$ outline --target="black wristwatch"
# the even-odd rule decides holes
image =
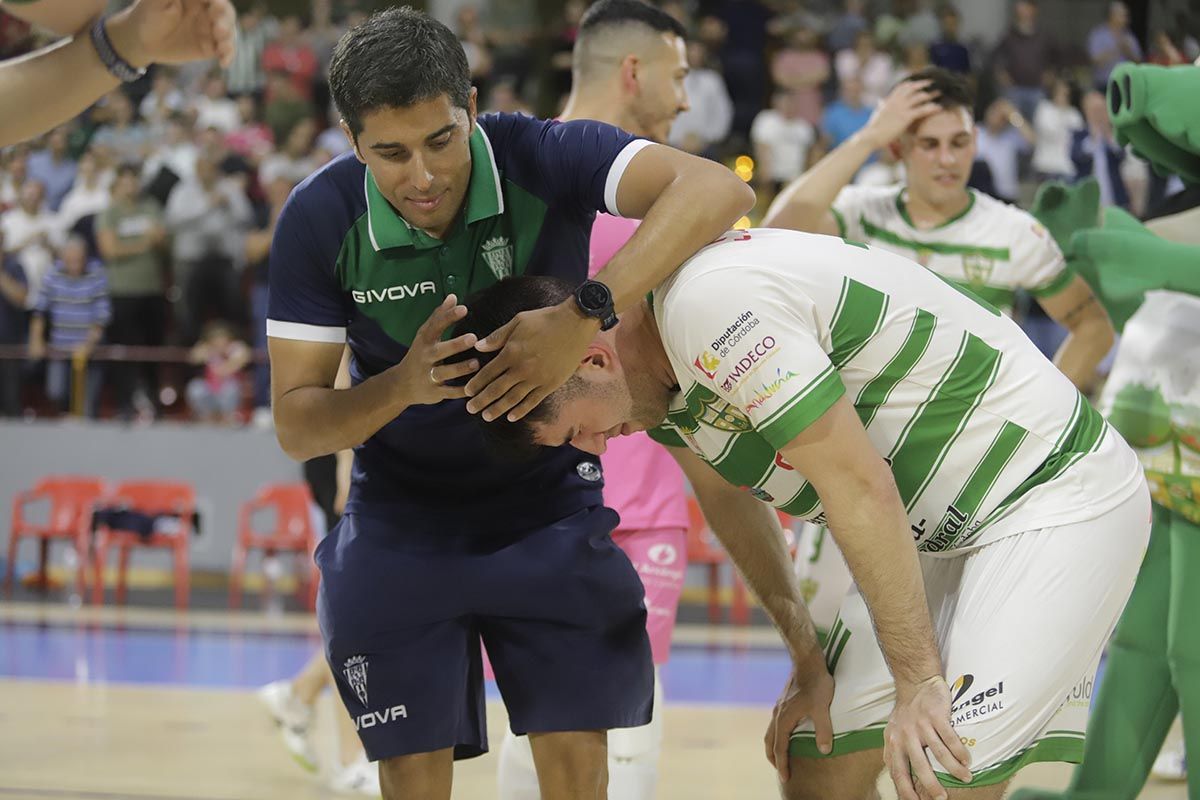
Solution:
[[[616,325],[618,321],[614,308],[612,292],[605,284],[597,281],[587,280],[574,291],[574,299],[579,309],[584,315],[601,321],[601,330],[607,331]]]
[[[93,23],[90,30],[90,38],[98,56],[109,73],[124,83],[134,82],[146,74],[147,68],[137,68],[130,64],[117,52],[108,36],[106,28],[107,17],[99,17]]]

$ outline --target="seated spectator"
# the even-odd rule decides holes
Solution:
[[[823,108],[822,87],[830,77],[831,72],[829,56],[820,48],[817,35],[813,29],[806,27],[798,27],[790,33],[787,45],[774,56],[771,63],[771,76],[777,87],[792,94],[798,114],[812,126],[819,124]]]
[[[192,101],[192,110],[195,115],[195,127],[200,130],[215,128],[223,134],[228,134],[240,126],[241,118],[236,102],[227,96],[225,80],[218,69],[210,73],[205,81],[203,94]]]
[[[840,51],[835,58],[835,71],[840,85],[844,85],[849,79],[856,78],[860,81],[862,102],[870,107],[874,107],[891,89],[895,81],[895,69],[892,56],[876,48],[874,36],[868,31],[863,30],[856,38],[854,48]]]
[[[17,259],[6,252],[4,245],[3,234],[0,229],[0,345],[19,345],[25,341],[27,326],[26,320],[27,286],[23,270]],[[13,359],[0,359],[0,416],[18,416],[21,411],[20,397],[22,368],[21,362]]]
[[[678,115],[671,129],[668,142],[673,146],[691,153],[715,157],[714,148],[724,142],[729,135],[733,119],[733,104],[721,73],[711,64],[707,46],[699,40],[692,40],[686,45],[690,70],[684,79],[684,86],[690,107]]]
[[[827,106],[822,119],[821,128],[831,149],[840,145],[865,126],[873,112],[873,107],[864,102],[862,83],[857,77],[851,76],[842,81],[840,98]]]
[[[155,144],[142,165],[141,178],[147,190],[160,204],[164,204],[171,191],[178,182],[194,177],[196,162],[199,156],[199,149],[195,142],[196,137],[190,118],[182,114],[175,114],[167,121],[164,135]]]
[[[301,19],[293,14],[285,17],[280,21],[276,37],[267,44],[262,54],[262,67],[267,73],[282,72],[295,90],[296,96],[310,103],[313,95],[313,82],[318,70],[318,61],[315,51],[305,39]],[[271,103],[279,87],[268,82],[266,99]],[[284,138],[277,136],[277,140]]]
[[[74,382],[72,373],[73,365],[87,363],[96,345],[100,343],[112,315],[105,272],[98,260],[89,260],[86,241],[75,235],[62,247],[61,256],[43,282],[30,322],[29,351],[31,358],[39,360],[51,356],[46,371],[46,391],[48,398],[61,411],[67,410]],[[86,417],[95,419],[102,378],[100,364],[93,362],[87,366],[86,393],[82,403]]]
[[[21,188],[28,179],[28,148],[24,145],[16,145],[0,151],[0,213],[17,205]]]
[[[812,125],[800,115],[799,102],[792,92],[778,91],[773,95],[771,108],[765,109],[756,116],[751,128],[751,139],[754,149],[756,185],[766,188],[772,195],[778,193],[783,186],[800,176],[807,166],[809,153],[816,140],[816,134]]]
[[[138,105],[140,116],[154,129],[162,128],[173,115],[184,111],[186,105],[184,95],[175,82],[175,70],[160,65],[155,67],[150,90]]]
[[[0,215],[0,226],[7,249],[20,262],[28,284],[27,306],[31,307],[36,300],[43,278],[49,271],[54,260],[54,250],[62,241],[57,217],[44,206],[44,189],[39,181],[29,180],[23,186],[16,206]]]
[[[1059,78],[1054,81],[1051,99],[1043,99],[1038,105],[1032,122],[1037,139],[1032,160],[1033,167],[1040,181],[1056,180],[1070,182],[1075,178],[1076,170],[1071,154],[1074,131],[1084,129],[1084,120],[1078,109],[1071,104],[1071,87],[1066,80]]]
[[[910,75],[925,69],[932,65],[930,58],[930,48],[921,44],[908,44],[902,50],[903,58],[894,75],[894,80],[898,83]]]
[[[268,98],[263,111],[263,119],[271,131],[273,139],[276,143],[285,141],[293,128],[300,120],[313,116],[313,109],[309,101],[299,94],[286,71],[275,70],[267,73]]]
[[[266,185],[277,179],[282,178],[294,184],[301,182],[320,166],[321,162],[313,153],[313,144],[316,131],[316,125],[312,117],[308,117],[296,124],[278,152],[264,157],[259,168],[259,179],[262,185]]]
[[[1087,40],[1087,53],[1092,64],[1093,87],[1099,91],[1105,91],[1109,77],[1116,66],[1127,61],[1140,62],[1143,56],[1141,46],[1129,28],[1129,12],[1125,3],[1118,0],[1109,4],[1106,21],[1095,27],[1090,33]]]
[[[836,54],[845,49],[853,47],[859,33],[868,29],[868,23],[864,13],[864,0],[844,0],[843,7],[843,12],[834,19],[830,26],[826,36],[827,47],[830,52]]]
[[[984,116],[983,125],[977,128],[977,159],[984,161],[990,169],[997,198],[1012,204],[1017,203],[1020,194],[1019,177],[1019,156],[1032,148],[1036,141],[1036,135],[1026,120],[1009,100],[1001,98],[994,101],[988,108]]]
[[[51,211],[57,211],[67,193],[71,188],[75,180],[77,169],[77,163],[68,152],[68,132],[67,127],[61,126],[48,133],[46,139],[47,148],[29,154],[27,165],[28,177],[41,183],[46,189],[46,203]]]
[[[78,171],[74,185],[64,198],[58,210],[58,227],[65,234],[71,231],[82,218],[98,214],[109,206],[111,199],[109,182],[101,171],[95,155],[89,151],[81,155],[78,164]]]
[[[140,196],[137,165],[127,164],[119,168],[113,187],[111,205],[97,216],[94,227],[99,250],[105,261],[113,314],[107,337],[110,343],[137,346],[161,346],[165,340],[167,302],[161,254],[166,242],[166,233],[161,206],[151,196]],[[110,376],[119,417],[127,420],[137,416],[146,420],[153,416],[158,387],[157,367],[150,363],[121,362],[112,365]]]
[[[237,319],[240,315],[240,296],[237,270],[243,249],[242,236],[253,220],[250,203],[238,184],[219,176],[217,163],[205,153],[197,159],[195,178],[182,181],[172,189],[165,211],[166,226],[172,237],[174,275],[181,296],[177,312],[181,338],[194,341],[207,312],[215,312],[216,318]]]
[[[1105,96],[1097,91],[1090,91],[1083,97],[1082,106],[1086,127],[1073,133],[1072,156],[1078,178],[1095,177],[1099,185],[1102,206],[1114,205],[1128,210],[1130,203],[1129,192],[1121,176],[1121,165],[1126,153],[1115,141],[1111,121],[1108,114]]]
[[[190,363],[204,365],[204,374],[189,381],[186,392],[188,406],[193,416],[198,420],[223,425],[234,425],[241,397],[241,385],[239,374],[251,361],[252,352],[245,343],[235,338],[231,325],[221,320],[214,320],[205,324],[200,340],[191,350]]]
[[[225,146],[230,150],[240,155],[250,163],[257,166],[274,148],[274,139],[271,129],[262,121],[258,102],[252,94],[240,95],[236,102],[239,115],[239,125],[225,136]],[[337,133],[344,139],[344,135],[339,128]]]
[[[122,90],[118,89],[106,96],[104,110],[107,115],[107,122],[99,127],[92,139],[92,146],[111,151],[113,160],[119,163],[144,160],[151,150],[153,143],[151,133],[147,127],[136,119],[132,102]]]
[[[941,27],[941,36],[928,50],[933,65],[958,73],[969,74],[971,70],[969,50],[959,40],[960,17],[957,9],[950,5],[944,5],[939,12],[939,20]]]

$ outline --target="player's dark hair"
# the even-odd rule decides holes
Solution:
[[[597,0],[587,10],[581,18],[578,35],[581,39],[609,25],[638,24],[646,26],[660,33],[669,33],[687,39],[687,31],[679,21],[663,10],[642,0]]]
[[[560,279],[546,276],[519,276],[507,278],[470,296],[465,302],[469,313],[453,327],[452,338],[471,333],[482,339],[505,325],[522,312],[553,306],[563,302],[573,294],[572,286]],[[478,416],[487,444],[495,454],[505,459],[517,461],[530,459],[544,448],[535,441],[534,424],[548,420],[562,401],[568,399],[581,390],[583,382],[574,375],[566,384],[547,398],[522,419],[516,422],[509,422],[505,416],[488,423]],[[498,352],[483,353],[472,349],[446,360],[451,363],[474,358],[479,361],[481,369],[496,356]]]
[[[471,84],[466,55],[457,37],[449,28],[426,14],[406,6],[390,8],[375,14],[343,35],[335,47],[329,69],[329,82],[334,104],[355,137],[362,131],[362,115],[381,108],[401,108],[446,95],[454,106],[466,109],[469,103]]]
[[[949,110],[964,108],[972,112],[974,105],[974,96],[966,80],[960,74],[938,67],[926,67],[904,78],[902,82],[929,81],[928,90],[936,95],[934,101],[943,108]]]

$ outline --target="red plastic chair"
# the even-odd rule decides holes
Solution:
[[[101,524],[97,529],[95,543],[93,603],[100,606],[104,599],[103,573],[110,549],[116,546],[118,553],[118,568],[116,592],[116,602],[123,605],[126,599],[128,561],[131,550],[137,546],[172,550],[176,609],[188,608],[190,591],[189,564],[190,542],[194,529],[193,520],[196,507],[195,490],[190,484],[181,482],[155,481],[129,481],[118,484],[102,499],[103,505],[124,506],[130,510],[148,514],[179,514],[179,528],[170,534],[154,533],[144,538],[135,532],[116,529]]]
[[[90,520],[92,505],[104,493],[104,484],[99,478],[55,476],[40,480],[32,489],[20,492],[16,496],[13,504],[7,562],[3,583],[5,593],[11,596],[18,543],[21,538],[33,538],[39,541],[39,582],[42,587],[47,586],[47,562],[50,542],[55,539],[68,540],[73,544],[77,555],[76,589],[81,598],[86,590],[87,568],[89,561]],[[42,525],[27,520],[28,505],[49,501],[48,521]]]
[[[264,556],[273,556],[278,553],[292,553],[299,557],[301,564],[300,594],[308,610],[314,610],[319,574],[313,556],[317,541],[316,533],[312,524],[312,495],[306,483],[268,484],[240,508],[238,534],[234,549],[230,579],[229,607],[238,609],[241,605],[245,566],[248,552],[255,549],[263,551]],[[270,531],[258,532],[254,526],[255,513],[269,509],[274,511],[275,521]],[[268,592],[272,585],[268,581]]]

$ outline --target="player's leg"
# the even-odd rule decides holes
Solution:
[[[553,526],[527,534],[486,559],[479,560],[479,580],[493,587],[478,611],[480,628],[515,734],[579,734],[565,737],[542,737],[542,752],[579,750],[576,754],[539,758],[539,747],[531,746],[545,800],[546,769],[555,770],[554,762],[590,764],[598,751],[608,752],[606,742],[598,749],[592,732],[646,725],[651,717],[654,680],[641,582],[627,557],[608,536],[617,516],[606,508],[583,511]],[[591,767],[563,776],[573,793],[595,791]],[[507,776],[521,754],[516,746],[509,745],[500,770]],[[505,793],[506,800],[521,796]]]
[[[788,782],[780,784],[781,796],[786,800],[878,800],[877,781],[883,769],[882,750],[877,747],[831,757],[803,757],[793,756],[790,761],[790,774]]]
[[[1088,726],[1083,760],[1065,793],[1028,789],[1017,791],[1013,797],[1025,800],[1062,797],[1079,798],[1124,798],[1136,796],[1175,717],[1178,704],[1167,661],[1167,626],[1172,563],[1169,512],[1155,504],[1151,537],[1133,591],[1108,646],[1104,676]]]
[[[607,753],[607,731],[574,731],[573,732],[529,733],[528,738],[537,772],[540,794],[543,800],[605,800],[608,796]]]
[[[379,775],[385,799],[442,800],[449,799],[453,756],[469,757],[486,751],[485,713],[478,631],[463,603],[473,576],[463,574],[462,566],[469,559],[460,552],[446,552],[444,542],[453,534],[443,531],[419,541],[415,526],[399,537],[393,523],[348,513],[317,548],[316,559],[322,575],[317,611],[336,688],[369,760],[380,762]]]
[[[323,650],[317,650],[297,675],[290,680],[279,680],[262,687],[256,694],[268,710],[278,727],[286,748],[296,762],[310,771],[318,771],[319,761],[312,738],[313,730],[314,704],[321,691],[333,681]]]

